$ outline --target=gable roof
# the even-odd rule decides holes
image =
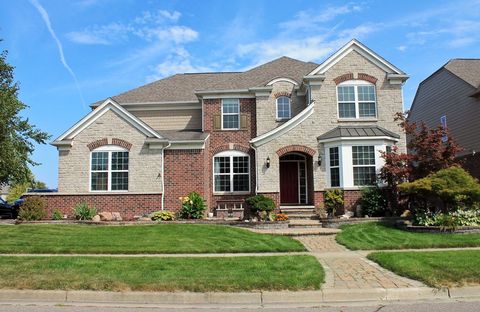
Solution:
[[[476,88],[480,87],[480,59],[450,59],[443,67],[450,72],[471,85]]]
[[[376,125],[370,126],[339,126],[317,137],[317,140],[321,141],[338,138],[349,138],[372,137],[388,137],[398,139],[400,138],[400,135],[381,127]]]
[[[177,74],[148,84],[112,97],[113,100],[120,104],[175,102],[182,103],[199,101],[194,91],[219,90],[227,90],[246,89],[256,87],[262,87],[275,78],[289,78],[301,85],[304,76],[319,65],[311,62],[305,62],[284,56],[272,61],[243,72],[194,73]],[[95,107],[99,105],[104,101],[100,101],[91,105]]]
[[[316,68],[308,74],[308,76],[317,75],[322,75],[344,57],[354,50],[370,61],[374,64],[381,68],[386,72],[391,74],[400,75],[406,75],[406,73],[401,70],[393,65],[382,57],[367,47],[356,39],[353,39],[342,47],[331,56],[323,62]]]
[[[164,140],[164,138],[149,126],[133,115],[113,100],[109,98],[102,103],[97,109],[93,110],[73,126],[51,143],[56,146],[65,145],[66,141],[69,145],[73,138],[87,127],[93,123],[107,112],[111,110],[118,114],[122,118],[148,137]]]

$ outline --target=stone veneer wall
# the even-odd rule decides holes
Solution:
[[[162,188],[161,183],[161,166],[162,158],[160,150],[150,150],[145,143],[146,136],[120,117],[114,112],[110,110],[100,117],[91,125],[78,134],[73,141],[72,147],[68,150],[59,152],[59,160],[58,187],[59,193],[68,194],[90,193],[90,150],[87,144],[107,138],[108,142],[111,143],[113,138],[117,138],[132,144],[129,154],[129,187],[128,192],[141,193],[161,193]]]

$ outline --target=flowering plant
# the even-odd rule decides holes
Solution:
[[[204,212],[206,208],[205,202],[201,195],[195,192],[190,192],[187,196],[179,197],[183,208],[179,211],[179,217],[185,219],[199,219],[203,218]]]

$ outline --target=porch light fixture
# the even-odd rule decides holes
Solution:
[[[271,158],[267,157],[266,162],[267,163],[265,163],[267,168],[271,167],[270,166],[270,159]]]
[[[322,162],[322,157],[319,153],[318,157],[318,161],[317,161],[319,166],[321,166]]]

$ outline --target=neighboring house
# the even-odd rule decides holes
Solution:
[[[480,59],[452,59],[426,79],[420,83],[412,105],[408,119],[413,122],[423,122],[430,128],[441,126],[446,127],[452,136],[465,150],[457,155],[463,159],[465,168],[478,178],[480,178],[480,155],[476,154],[480,151],[480,108]]]
[[[161,209],[176,210],[180,208],[179,198],[194,190],[205,197],[209,211],[213,212],[221,202],[240,202],[254,194],[263,194],[274,199],[277,205],[321,206],[325,189],[344,188],[347,209],[355,209],[361,187],[372,185],[383,163],[380,152],[395,144],[405,151],[405,137],[393,119],[395,113],[403,110],[402,84],[409,76],[356,40],[352,40],[320,65],[283,57],[244,72],[178,74],[92,104],[92,111],[52,143],[59,151],[59,177],[57,194],[44,195],[50,210],[59,209],[70,215],[74,204],[86,201],[96,206],[98,210],[118,211],[128,218]]]

